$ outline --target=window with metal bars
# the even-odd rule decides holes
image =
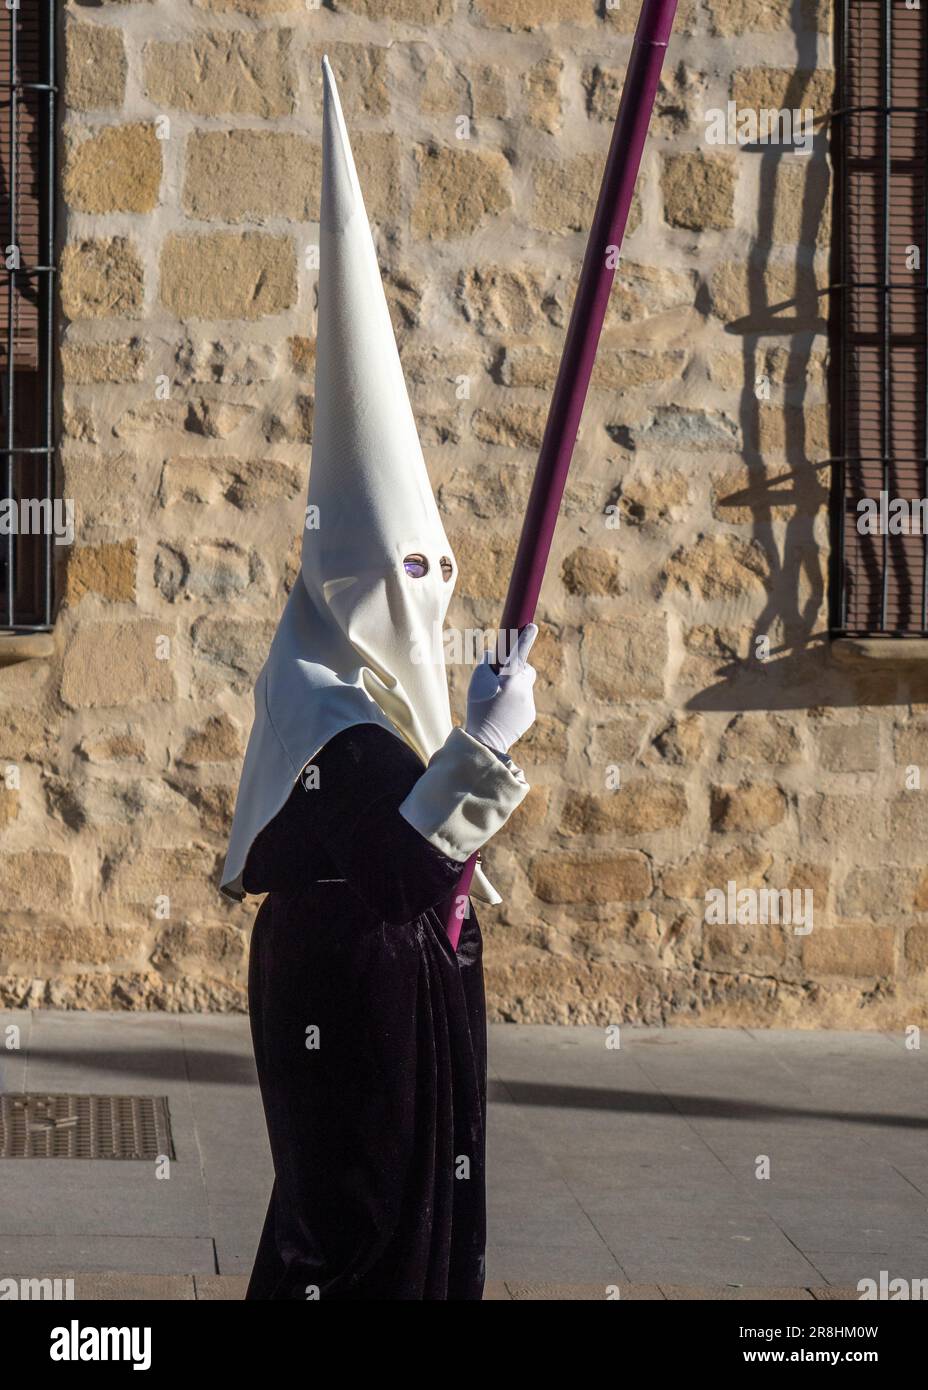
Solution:
[[[928,501],[928,431],[928,215],[928,19],[923,8],[909,8],[903,0],[839,0],[838,93],[833,123],[836,183],[836,286],[832,296],[832,354],[836,369],[834,426],[832,628],[834,636],[928,637]]]
[[[0,631],[31,632],[47,630],[52,623],[53,549],[51,510],[54,482],[53,410],[53,280],[55,180],[55,0],[19,0],[15,8],[0,8],[0,226],[3,230],[3,272],[0,276],[0,459],[4,478],[0,488]]]

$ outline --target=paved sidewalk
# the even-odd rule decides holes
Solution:
[[[928,1095],[923,1055],[889,1034],[624,1028],[619,1050],[606,1050],[603,1029],[496,1025],[491,1031],[489,1296],[498,1299],[571,1299],[638,1298],[850,1298],[861,1278],[928,1278]],[[0,1053],[1,1090],[167,1095],[177,1155],[168,1181],[157,1179],[149,1162],[11,1159],[0,1163],[0,1276],[75,1275],[77,1296],[203,1299],[242,1297],[272,1177],[246,1021],[243,1017],[64,1013],[0,1013],[0,1026],[19,1024],[22,1048]]]

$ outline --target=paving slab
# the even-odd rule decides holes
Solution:
[[[763,1287],[725,1286],[717,1287],[660,1285],[662,1294],[669,1301],[813,1301],[813,1294],[809,1289],[796,1287],[783,1288],[773,1287]]]
[[[241,1015],[183,1015],[178,1017],[178,1052],[184,1061],[185,1095],[191,1118],[191,1140],[209,1228],[215,1243],[218,1267],[222,1274],[241,1278],[250,1272],[273,1180],[273,1172],[256,1075],[248,1019]]]
[[[720,1286],[735,1283],[770,1286],[804,1287],[828,1281],[819,1268],[794,1247],[772,1224],[752,1236],[726,1239],[683,1231],[679,1236],[651,1235],[644,1230],[635,1235],[610,1238],[608,1243],[633,1283],[704,1283]]]
[[[807,1258],[820,1272],[822,1278],[818,1282],[839,1286],[856,1286],[859,1280],[866,1278],[879,1280],[881,1271],[885,1271],[890,1279],[901,1277],[911,1281],[928,1278],[928,1260],[923,1247],[909,1248],[900,1244],[888,1253],[853,1253],[845,1251],[834,1252],[811,1249],[805,1252]]]
[[[487,1269],[489,1278],[524,1281],[539,1281],[550,1280],[567,1283],[599,1281],[604,1284],[628,1281],[628,1275],[606,1247],[601,1245],[595,1249],[585,1246],[578,1248],[565,1245],[556,1246],[541,1244],[491,1244],[487,1248]]]
[[[892,1253],[899,1248],[922,1249],[922,1264],[928,1267],[928,1207],[922,1195],[908,1187],[896,1195],[892,1201],[874,1195],[868,1202],[843,1194],[834,1194],[828,1199],[804,1196],[767,1198],[766,1210],[786,1236],[801,1247],[862,1256]]]
[[[243,1301],[249,1280],[247,1275],[196,1275],[194,1279],[196,1301]]]
[[[169,1178],[157,1177],[154,1162],[129,1160],[37,1159],[6,1159],[0,1169],[0,1235],[46,1236],[145,1236],[154,1231],[160,1236],[211,1238],[208,1204],[197,1162],[172,1162]]]
[[[193,1301],[195,1297],[194,1277],[190,1275],[148,1275],[107,1273],[103,1274],[80,1273],[75,1276],[75,1298],[92,1301],[106,1300],[155,1301]]]
[[[820,1286],[810,1290],[815,1301],[860,1301],[861,1295],[856,1286]]]
[[[243,1232],[239,1235],[230,1234],[226,1231],[222,1231],[215,1237],[216,1267],[221,1275],[248,1277],[252,1269],[266,1210],[262,1209],[259,1214],[255,1215],[253,1230]]]
[[[492,1185],[488,1193],[487,1227],[491,1234],[498,1229],[505,1230],[507,1238],[513,1244],[543,1244],[551,1246],[564,1245],[596,1251],[604,1244],[594,1224],[565,1182],[540,1182],[533,1184],[514,1184],[507,1180]]]
[[[752,1164],[749,1170],[726,1168],[737,1191],[768,1208],[780,1202],[807,1201],[829,1205],[839,1196],[842,1200],[865,1207],[875,1198],[895,1203],[919,1199],[926,1205],[918,1188],[894,1164],[869,1151],[854,1155],[853,1165],[849,1170],[844,1153],[838,1158],[842,1179],[839,1190],[827,1156],[810,1145],[804,1155],[783,1157],[779,1154],[773,1155],[768,1177],[758,1177],[757,1167]]]
[[[539,1282],[521,1282],[507,1281],[506,1286],[513,1301],[642,1301],[646,1300],[663,1301],[665,1296],[657,1286],[631,1285],[625,1282],[594,1284],[563,1284]]]
[[[208,1273],[215,1271],[215,1257],[212,1239],[141,1236],[2,1235],[0,1239],[0,1270],[23,1270],[43,1276],[65,1274],[77,1270],[88,1273],[174,1274],[187,1271]]]

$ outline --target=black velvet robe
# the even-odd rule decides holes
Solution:
[[[319,786],[309,791],[298,781],[285,807],[253,844],[243,879],[247,893],[268,892],[256,917],[249,957],[249,1000],[253,1041],[276,1178],[248,1292],[248,1299],[399,1300],[480,1300],[484,1281],[485,1220],[486,1023],[480,930],[472,905],[455,955],[445,934],[445,914],[462,867],[434,848],[401,817],[397,809],[423,771],[421,763],[400,739],[377,725],[358,725],[335,736],[315,758]]]

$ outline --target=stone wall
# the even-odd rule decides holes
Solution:
[[[301,0],[106,0],[65,6],[61,288],[61,490],[77,502],[77,543],[62,556],[54,657],[0,668],[2,723],[0,994],[3,1003],[96,1008],[243,1009],[247,933],[256,905],[228,906],[215,890],[250,711],[250,690],[294,574],[311,435],[322,52],[329,51],[340,87],[429,466],[462,571],[450,620],[458,629],[491,627],[499,613],[637,13],[637,0],[336,0],[323,9]],[[928,729],[928,683],[916,665],[841,665],[827,644],[827,425],[825,378],[830,185],[827,146],[832,77],[830,5],[814,0],[682,0],[542,604],[537,725],[519,752],[534,790],[486,858],[507,902],[482,913],[493,1014],[519,1020],[877,1027],[924,1022],[928,997],[928,878],[922,797],[912,785]],[[813,107],[814,153],[707,143],[707,111]],[[814,929],[705,920],[707,889],[813,889]],[[469,667],[452,668],[454,708],[461,712]]]

